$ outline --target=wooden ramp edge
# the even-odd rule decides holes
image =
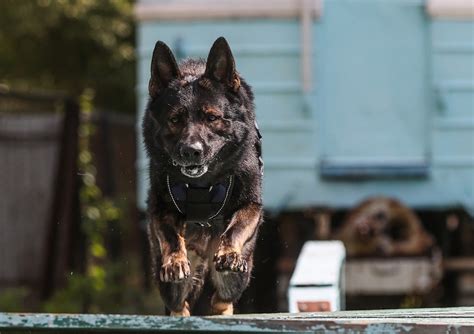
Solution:
[[[57,332],[70,332],[79,333],[83,332],[124,333],[152,332],[157,333],[199,332],[210,333],[222,332],[257,333],[293,332],[302,333],[425,333],[433,334],[443,333],[451,333],[470,334],[474,333],[474,307],[423,309],[355,311],[348,311],[321,313],[308,313],[290,314],[286,313],[264,314],[178,318],[159,316],[90,314],[38,314],[0,313],[0,333],[7,333],[11,331],[16,333]]]

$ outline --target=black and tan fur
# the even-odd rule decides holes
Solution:
[[[253,265],[253,255],[258,229],[262,219],[261,178],[258,155],[259,142],[254,123],[255,117],[252,90],[237,72],[231,51],[225,39],[221,37],[213,44],[207,60],[185,60],[178,65],[169,48],[163,42],[157,42],[153,54],[149,87],[150,98],[143,120],[143,135],[147,153],[150,159],[149,172],[150,188],[148,198],[149,225],[148,230],[152,261],[152,269],[162,297],[171,314],[185,316],[204,313],[221,314],[232,314],[234,304],[248,285]],[[166,175],[185,184],[198,181],[180,171],[180,166],[208,166],[208,171],[198,178],[199,182],[209,185],[216,184],[233,174],[234,186],[223,211],[224,223],[209,228],[183,222],[184,218],[167,199]]]

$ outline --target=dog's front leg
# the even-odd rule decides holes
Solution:
[[[189,316],[189,308],[186,299],[191,287],[189,278],[190,274],[190,266],[185,245],[184,235],[184,227],[173,214],[167,214],[160,217],[155,217],[150,221],[148,232],[150,242],[152,259],[153,270],[160,290],[161,295],[166,305],[170,310],[172,315],[176,315]]]
[[[214,257],[215,268],[213,280],[216,288],[216,292],[211,301],[212,307],[215,314],[233,314],[233,304],[240,296],[248,284],[253,262],[253,255],[258,227],[261,221],[262,210],[261,205],[252,203],[237,211],[233,216],[225,232],[221,235],[219,244]]]
[[[261,219],[261,205],[252,203],[235,212],[227,228],[220,238],[220,242],[216,253],[214,259],[217,271],[223,271],[228,270],[238,272],[244,272],[248,271],[247,258],[253,254],[253,248],[245,247],[256,233]]]

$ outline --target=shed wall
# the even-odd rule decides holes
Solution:
[[[143,20],[138,27],[138,133],[147,98],[147,88],[152,50],[156,40],[163,40],[181,57],[206,57],[211,44],[218,36],[225,36],[232,48],[239,72],[255,88],[257,115],[264,138],[263,144],[265,165],[264,200],[267,209],[296,209],[311,206],[348,207],[368,196],[379,194],[394,196],[414,207],[440,207],[463,205],[474,210],[474,15],[461,18],[432,17],[425,13],[425,0],[379,2],[374,0],[324,1],[324,12],[312,21],[311,37],[312,87],[308,93],[303,92],[301,73],[300,20],[298,16],[277,18],[247,18],[175,20],[171,19]],[[377,86],[387,86],[383,70],[392,65],[385,52],[371,54],[374,65],[352,71],[353,55],[363,55],[368,49],[383,46],[380,39],[372,44],[369,30],[365,36],[361,24],[376,19],[380,20],[378,36],[387,35],[386,47],[395,46],[394,52],[405,57],[415,67],[391,78],[390,88],[401,87],[393,95],[384,97]],[[364,83],[364,70],[370,79],[366,99],[377,99],[388,108],[373,111],[374,116],[367,115],[348,120],[350,100],[363,101],[359,96],[341,93],[341,81],[347,74],[347,81]],[[138,171],[139,181],[139,206],[143,209],[147,190],[146,159],[139,137]],[[382,143],[375,137],[358,135],[357,125],[343,123],[357,121],[367,129],[378,127],[379,133],[387,135],[387,141]],[[336,151],[328,174],[335,170],[339,177],[324,177],[323,161]],[[389,112],[411,107],[403,113],[405,126],[392,127],[398,116]],[[346,166],[360,168],[367,173],[363,179],[354,180]],[[359,146],[355,152],[346,149],[361,137],[370,155]],[[360,39],[348,47],[336,37],[345,35]],[[413,31],[411,36],[403,22],[404,16]],[[346,72],[336,73],[339,62]],[[405,131],[413,128],[408,141]],[[343,130],[333,135],[339,124]],[[333,80],[337,74],[342,77],[339,82]],[[416,79],[419,84],[410,86]],[[400,51],[406,43],[406,50]]]

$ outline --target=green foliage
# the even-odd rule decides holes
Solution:
[[[20,311],[24,312],[28,311],[28,309],[25,301],[28,299],[29,293],[28,289],[21,287],[17,288],[12,288],[3,290],[0,294],[0,311],[3,312],[20,312]]]
[[[90,139],[94,129],[90,121],[93,108],[93,91],[88,89],[80,97],[81,121],[79,129],[79,157],[78,162],[80,174],[82,178],[82,186],[80,190],[81,216],[81,226],[87,242],[86,271],[83,275],[71,273],[66,288],[58,291],[45,305],[45,312],[89,312],[100,311],[103,300],[114,300],[113,295],[118,292],[110,288],[115,286],[114,277],[110,271],[106,271],[105,267],[108,263],[105,245],[105,236],[108,224],[116,222],[120,215],[119,210],[110,199],[104,197],[96,184],[96,172],[90,149]]]
[[[147,291],[139,284],[137,284],[130,279],[136,271],[129,272],[130,266],[123,263],[114,263],[108,262],[99,268],[101,269],[100,280],[90,274],[81,274],[71,273],[66,287],[57,291],[52,298],[45,302],[42,307],[41,312],[54,313],[105,313],[118,314],[122,313],[149,314],[156,314],[163,313],[163,306],[159,304],[160,298],[157,291]],[[104,282],[103,286],[96,286],[97,282]],[[124,275],[127,276],[124,280]]]
[[[96,93],[96,103],[99,107],[128,112],[133,112],[135,108],[134,96],[135,78],[133,0],[16,0],[1,0],[0,5],[0,83],[21,89],[41,87],[47,89],[63,90],[75,96],[80,95],[85,88],[92,88]]]

